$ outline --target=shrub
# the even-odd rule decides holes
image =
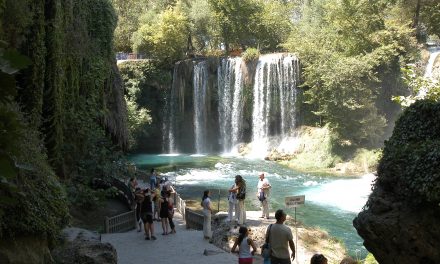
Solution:
[[[366,258],[364,262],[364,264],[379,264],[371,253],[369,253]]]
[[[39,133],[25,122],[17,106],[9,105],[8,107],[11,112],[15,113],[23,129],[20,134],[20,137],[16,138],[14,144],[15,151],[14,162],[18,168],[18,175],[9,181],[13,184],[14,188],[7,191],[2,190],[0,193],[0,224],[0,238],[7,237],[12,237],[20,235],[33,235],[52,240],[68,222],[69,218],[66,195],[64,189],[59,182],[54,172],[48,163],[46,155],[43,148],[43,142],[39,138]],[[7,203],[3,201],[15,201],[12,203]]]
[[[260,55],[260,51],[258,49],[252,48],[247,48],[245,52],[242,55],[242,59],[246,62],[256,60],[258,59]]]

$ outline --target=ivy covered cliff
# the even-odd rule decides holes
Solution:
[[[90,178],[107,176],[115,172],[117,156],[126,148],[128,142],[126,105],[121,81],[114,57],[112,42],[117,20],[112,6],[108,0],[26,0],[20,1],[0,0],[0,56],[2,88],[0,106],[0,152],[1,156],[0,215],[0,238],[6,238],[31,235],[51,241],[57,233],[68,221],[67,199],[65,189],[60,183],[88,185]],[[9,70],[17,65],[16,70]]]

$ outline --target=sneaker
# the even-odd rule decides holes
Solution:
[[[157,238],[155,236],[151,236],[151,240],[156,240]]]
[[[146,240],[150,240],[150,237],[146,236],[145,239]]]
[[[266,218],[264,216],[260,216],[259,218]]]

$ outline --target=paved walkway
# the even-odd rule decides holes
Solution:
[[[206,264],[210,263],[221,264],[225,264],[238,263],[238,256],[225,252],[207,241],[203,239],[203,232],[191,229],[187,229],[181,215],[176,210],[174,220],[176,227],[176,234],[172,234],[164,236],[162,234],[161,222],[155,222],[155,234],[158,240],[144,240],[143,232],[138,232],[135,230],[124,233],[102,234],[101,238],[102,242],[107,242],[112,244],[117,250],[119,264],[134,264],[155,263],[164,264],[171,263],[186,264],[201,263]],[[207,255],[203,255],[206,249]]]

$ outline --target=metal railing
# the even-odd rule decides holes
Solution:
[[[182,216],[182,218],[186,220],[186,201],[181,198],[180,196],[181,195],[176,192],[175,195],[175,206],[177,210],[178,211],[179,211]]]
[[[105,232],[110,233],[125,232],[136,228],[137,223],[135,214],[135,210],[133,210],[128,212],[118,215],[111,217],[105,217]],[[186,227],[199,230],[203,229],[204,215],[186,207],[186,201],[182,199],[180,195],[176,191],[174,199],[174,202],[176,209],[182,216],[186,223]]]
[[[105,217],[105,232],[108,233],[112,233],[123,232],[131,230],[135,228],[136,228],[136,220],[135,211],[133,210],[116,216],[110,217]]]
[[[186,218],[185,216],[186,227],[189,228],[200,230],[204,229],[203,228],[204,218],[203,214],[197,212],[187,208],[186,211]]]
[[[147,57],[143,54],[135,53],[129,53],[120,52],[116,53],[116,59],[119,60],[131,60],[144,59]]]

